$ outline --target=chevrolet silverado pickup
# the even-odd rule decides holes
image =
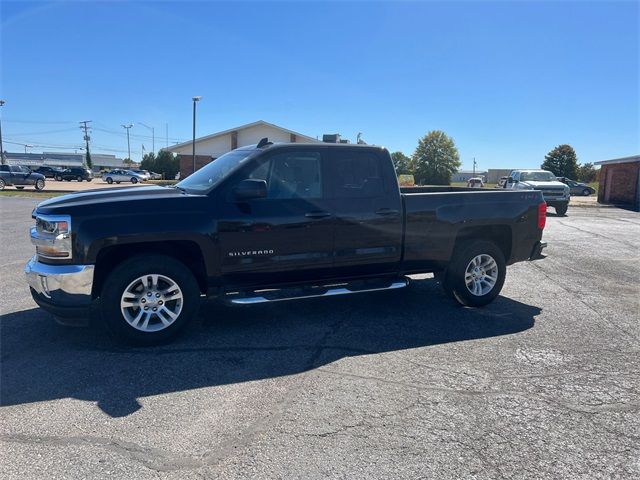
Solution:
[[[541,170],[515,170],[510,173],[504,188],[519,190],[534,190],[542,192],[543,198],[547,204],[555,209],[557,215],[563,216],[566,214],[570,200],[570,190],[568,186],[558,180],[552,172]]]
[[[196,314],[202,297],[216,297],[239,305],[395,289],[407,286],[411,274],[433,272],[450,298],[463,305],[477,307],[490,303],[499,293],[505,280],[506,266],[517,262],[542,258],[546,207],[540,191],[477,190],[460,187],[399,187],[389,152],[380,146],[334,144],[273,144],[264,138],[258,145],[236,149],[220,157],[172,187],[115,188],[74,193],[42,202],[32,211],[35,223],[30,236],[37,252],[24,268],[32,296],[38,305],[60,319],[87,318],[90,312],[100,315],[114,333],[132,343],[151,344],[170,340]]]

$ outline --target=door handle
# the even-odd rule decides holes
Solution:
[[[309,212],[305,214],[305,217],[310,218],[316,219],[328,217],[332,215],[331,213],[322,211],[312,211],[314,212]]]
[[[396,215],[400,212],[398,210],[389,208],[382,208],[374,212],[378,215],[385,215],[383,216],[390,215]]]

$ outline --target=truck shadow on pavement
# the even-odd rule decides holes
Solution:
[[[192,323],[181,337],[169,345],[147,348],[128,348],[117,345],[100,326],[89,328],[67,328],[57,325],[49,315],[37,308],[4,315],[0,320],[1,369],[0,374],[0,405],[4,406],[68,398],[95,402],[107,414],[113,417],[127,416],[141,408],[137,398],[186,390],[272,378],[305,372],[345,357],[376,354],[518,333],[531,328],[541,309],[501,296],[484,309],[466,309],[453,304],[432,279],[413,281],[410,287],[401,291],[353,295],[348,297],[291,302],[245,307],[232,307],[210,302],[202,306],[199,320]]]

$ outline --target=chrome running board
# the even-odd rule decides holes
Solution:
[[[322,292],[310,292],[303,289],[301,295],[285,296],[278,296],[278,290],[270,290],[268,294],[247,296],[227,296],[229,302],[233,304],[242,305],[249,305],[282,301],[295,300],[313,298],[334,296],[370,292],[399,289],[408,286],[409,282],[408,278],[393,281],[389,284],[382,286],[357,288],[351,287],[347,284],[343,286],[328,287],[324,288],[320,287],[312,287]]]

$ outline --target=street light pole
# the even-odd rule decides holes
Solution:
[[[0,118],[0,164],[4,164],[4,151],[2,141],[1,119],[1,115]],[[0,107],[1,107],[5,104],[5,100],[0,100]]]
[[[196,170],[196,157],[195,150],[196,128],[196,103],[201,100],[202,96],[192,96],[193,106],[193,125],[192,148],[192,152],[193,174]]]
[[[142,122],[137,122],[141,125],[151,130],[152,134],[152,151],[155,155],[155,131],[154,127],[151,127]]]
[[[129,129],[133,127],[133,124],[126,125],[122,124],[121,126],[126,129],[127,133],[127,137],[128,153],[128,158],[131,163],[130,141],[129,132]]]

